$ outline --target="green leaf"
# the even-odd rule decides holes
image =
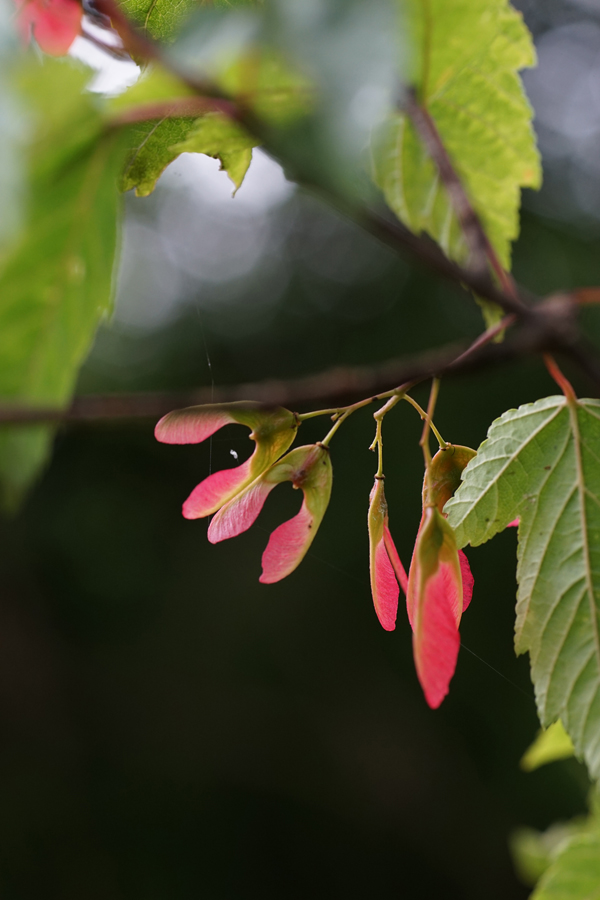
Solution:
[[[221,113],[208,113],[197,121],[185,140],[171,149],[177,152],[200,152],[220,160],[222,169],[226,170],[237,191],[240,186],[250,164],[252,156],[252,149],[258,142],[242,128]]]
[[[168,111],[169,101],[177,101],[177,111],[182,113],[181,102],[190,98],[197,99],[191,90],[178,78],[159,65],[151,65],[143,72],[137,82],[126,91],[109,101],[109,110],[115,118],[124,117],[132,110],[151,110],[156,104],[167,105],[166,115],[137,123],[129,129],[130,143],[120,184],[121,190],[127,191],[135,188],[137,196],[147,196],[153,191],[158,179],[166,167],[179,155],[179,151],[173,150],[173,145],[185,140],[192,130],[198,118],[197,111],[187,115],[169,116]]]
[[[542,876],[540,881],[530,900],[600,900],[600,832],[596,831],[575,836]]]
[[[581,400],[568,404],[564,397],[550,397],[508,412],[492,424],[487,438],[464,473],[461,487],[445,508],[459,545],[484,543],[519,516],[517,584],[516,653],[529,652],[539,714],[542,725],[547,726],[560,717],[572,740],[577,754],[585,758],[592,777],[600,777],[600,454],[600,400]]]
[[[19,81],[22,98],[28,98],[35,133],[28,154],[30,198],[26,227],[0,261],[0,397],[3,402],[60,407],[69,403],[80,365],[88,352],[98,321],[110,311],[113,264],[115,254],[119,205],[116,183],[124,153],[123,139],[116,131],[106,131],[94,96],[82,92],[90,74],[66,61],[45,60],[43,65],[33,60]],[[53,431],[47,426],[4,429],[0,432],[0,485],[5,505],[15,505],[45,459]]]
[[[178,149],[180,142],[185,141],[193,131],[198,121],[197,117],[171,117],[166,116],[160,119],[144,122],[130,128],[131,142],[120,182],[120,190],[127,191],[134,188],[138,197],[148,196],[154,189],[158,179],[166,167],[179,156],[182,151]]]
[[[189,14],[199,5],[198,0],[179,0],[175,2],[171,0],[120,0],[120,5],[127,17],[154,40],[167,42],[173,40],[178,31]]]
[[[521,768],[526,771],[532,771],[547,763],[571,757],[574,752],[573,744],[562,723],[559,719],[547,729],[540,732],[523,756],[520,763]]]
[[[0,208],[2,212],[0,216],[0,245],[16,231],[22,222],[23,176],[21,161],[21,151],[27,132],[27,123],[19,104],[13,88],[11,74],[15,59],[14,8],[5,0],[0,0]]]
[[[164,42],[169,42],[173,40],[185,21],[192,12],[203,6],[225,9],[255,5],[261,0],[175,0],[120,0],[120,4],[128,17],[153,39]]]
[[[521,827],[512,832],[509,838],[509,847],[518,876],[525,883],[531,886],[535,885],[557,856],[574,836],[579,834],[588,827],[588,818],[577,818],[567,823],[555,823],[545,831],[541,832],[533,828]]]
[[[504,0],[428,0],[403,0],[409,21],[410,43],[415,52],[411,83],[417,88],[420,101],[429,111],[471,200],[504,267],[510,268],[510,244],[519,234],[520,187],[538,187],[541,179],[539,158],[531,125],[532,112],[516,71],[534,64],[535,57],[531,37],[519,14]],[[428,231],[450,257],[464,263],[469,253],[446,191],[439,179],[437,170],[407,116],[396,111],[379,134],[373,151],[375,179],[393,212],[414,232]]]
[[[135,188],[137,196],[145,196],[151,193],[164,169],[183,152],[199,152],[220,159],[223,168],[227,171],[237,190],[241,184],[251,161],[252,149],[258,143],[243,128],[222,114],[210,112],[200,116],[196,115],[171,117],[167,114],[161,118],[138,123],[130,129],[131,143],[121,182],[121,189],[125,191]],[[148,107],[173,100],[182,101],[193,95],[180,80],[159,67],[151,67],[132,88],[112,101],[110,108],[115,115],[126,113],[133,108]]]
[[[172,100],[179,100],[197,96],[183,81],[162,66],[155,64],[151,64],[146,67],[140,75],[137,81],[125,91],[108,100],[108,109],[113,113],[117,114],[139,107]]]

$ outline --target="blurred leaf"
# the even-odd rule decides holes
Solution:
[[[372,0],[367,5],[361,0],[273,0],[267,7],[267,40],[282,52],[287,62],[305,76],[314,87],[314,115],[304,125],[283,133],[285,156],[296,160],[300,172],[309,172],[313,180],[330,182],[345,195],[352,196],[364,191],[366,186],[357,175],[362,169],[362,157],[368,146],[373,128],[379,125],[391,108],[401,73],[401,46],[398,7],[387,0]]]
[[[586,816],[578,816],[569,821],[555,823],[544,831],[524,827],[517,829],[510,835],[509,844],[515,867],[520,878],[526,884],[534,886],[554,862],[565,850],[574,838],[598,832],[598,814],[597,801],[592,794],[591,814]]]
[[[200,152],[220,160],[222,169],[226,170],[237,191],[240,186],[252,159],[252,148],[258,144],[244,129],[220,113],[209,113],[198,120],[186,140],[171,149],[180,152]]]
[[[142,30],[152,38],[159,41],[169,41],[173,39],[186,18],[198,5],[198,0],[179,0],[175,2],[171,0],[119,0],[121,6],[126,15]]]
[[[593,778],[600,776],[600,460],[597,449],[600,445],[600,401],[585,399],[569,405],[563,397],[549,397],[507,412],[492,425],[473,462],[464,470],[463,483],[445,509],[460,546],[482,544],[519,516],[517,580],[519,584],[515,644],[517,653],[529,651],[540,721],[545,726],[561,718],[578,754],[583,755]]]
[[[116,243],[119,202],[115,186],[124,153],[123,139],[118,133],[105,130],[94,96],[82,92],[90,74],[66,61],[45,60],[43,65],[32,59],[19,82],[22,96],[29,100],[35,129],[28,156],[31,194],[26,228],[0,263],[0,396],[3,401],[60,407],[69,403],[80,365],[88,351],[98,322],[111,308],[111,284]],[[0,435],[0,479],[5,504],[15,506],[45,459],[52,433],[51,428],[37,426],[29,428],[5,428]]]
[[[362,181],[362,156],[367,150],[372,129],[381,122],[391,106],[400,71],[400,32],[397,7],[391,0],[318,0],[274,0],[265,6],[264,15],[245,10],[233,15],[219,15],[214,11],[193,17],[172,52],[174,60],[197,76],[214,80],[229,93],[241,97],[259,116],[280,127],[269,129],[269,147],[286,162],[293,176],[329,185],[351,197],[368,188],[366,178]],[[294,112],[286,114],[286,105]]]
[[[0,0],[0,208],[3,212],[0,216],[0,245],[18,229],[22,220],[23,176],[20,153],[27,131],[26,117],[20,107],[11,82],[11,69],[15,59],[14,8],[7,0]]]
[[[542,876],[540,881],[530,900],[597,900],[600,896],[600,832],[596,830],[574,837]]]
[[[426,5],[417,0],[404,0],[414,54],[411,82],[417,88],[420,102],[428,109],[475,208],[503,265],[510,269],[511,243],[519,234],[520,187],[539,187],[541,176],[539,157],[531,124],[532,112],[516,71],[535,64],[532,39],[518,12],[505,0],[432,0]],[[427,231],[451,258],[464,262],[469,251],[435,166],[408,118],[398,111],[391,116],[378,135],[374,151],[375,178],[393,212],[414,232]],[[494,323],[502,315],[485,304],[486,324]]]
[[[165,42],[173,40],[188,16],[195,10],[202,6],[213,7],[217,9],[231,9],[231,8],[257,5],[262,0],[175,0],[119,0],[122,7],[129,18],[154,39]]]
[[[522,757],[520,764],[521,768],[526,771],[532,771],[547,763],[571,757],[574,753],[574,748],[571,739],[565,730],[562,723],[559,719],[545,730],[541,731]]]
[[[200,152],[219,159],[238,190],[251,161],[251,150],[257,143],[242,127],[218,113],[208,113],[201,116],[195,115],[170,117],[169,115],[137,124],[130,129],[131,143],[121,182],[121,189],[126,191],[135,188],[137,196],[146,196],[152,192],[161,173],[181,152]],[[134,86],[111,103],[112,113],[123,113],[131,109],[174,100],[182,101],[193,95],[182,82],[163,69],[152,67]]]
[[[120,184],[121,190],[126,191],[135,188],[137,196],[146,196],[152,192],[161,173],[180,154],[171,147],[186,138],[192,129],[198,117],[194,115],[171,117],[167,115],[137,123],[129,129],[130,144]],[[129,111],[171,101],[180,101],[196,96],[182,81],[162,67],[153,65],[147,68],[131,88],[109,101],[109,109],[116,117]]]
[[[521,881],[530,886],[534,886],[551,864],[553,860],[575,834],[579,834],[587,820],[583,819],[567,823],[556,823],[543,832],[530,828],[518,828],[510,835],[509,845],[514,864]]]
[[[162,66],[151,64],[144,69],[135,83],[125,91],[108,100],[108,109],[114,113],[120,113],[137,107],[170,100],[179,100],[183,98],[196,96],[192,90],[182,81]]]
[[[286,127],[312,112],[315,104],[314,90],[308,78],[285,63],[281,54],[267,47],[263,47],[259,52],[251,50],[236,63],[223,72],[220,81],[226,93],[244,100],[258,117],[267,123],[279,127]]]
[[[131,142],[120,183],[121,190],[126,191],[135,188],[136,195],[141,197],[149,195],[153,191],[157,181],[163,171],[181,152],[178,142],[185,141],[193,130],[198,120],[194,117],[179,117],[171,118],[166,116],[161,119],[146,122],[133,126],[130,130]]]

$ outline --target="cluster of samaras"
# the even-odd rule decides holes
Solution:
[[[239,466],[213,473],[199,484],[183,504],[183,515],[190,519],[213,516],[207,534],[212,544],[239,535],[255,522],[268,495],[278,483],[289,482],[304,493],[300,512],[274,530],[262,557],[261,583],[275,583],[290,574],[306,555],[328,506],[332,485],[332,468],[329,448],[321,443],[301,446],[287,452],[296,437],[301,418],[284,408],[267,408],[248,402],[193,407],[169,413],[158,423],[155,434],[159,441],[172,444],[201,443],[226,424],[237,423],[249,427],[256,446],[250,458]],[[389,631],[395,628],[400,587],[406,595],[409,620],[412,628],[416,670],[429,705],[435,709],[445,697],[455,668],[460,644],[459,627],[461,616],[471,600],[473,580],[465,554],[457,548],[454,534],[443,513],[443,507],[459,485],[462,471],[476,452],[466,447],[450,445],[436,453],[427,468],[423,492],[423,511],[408,576],[400,560],[390,533],[383,477],[377,475],[370,497],[368,520],[371,583],[374,605],[382,627]]]

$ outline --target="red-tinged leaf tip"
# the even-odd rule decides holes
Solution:
[[[262,557],[262,573],[258,581],[264,584],[269,584],[278,582],[294,571],[304,557],[314,537],[314,518],[308,509],[304,501],[301,508],[296,516],[277,527],[272,533]]]
[[[248,400],[235,403],[203,405],[174,411],[161,418],[155,429],[155,437],[162,442],[172,444],[200,443],[208,438],[223,426],[233,423],[244,425],[251,429],[250,438],[257,444],[250,458],[240,466],[213,474],[198,485],[183,504],[183,516],[189,519],[200,518],[211,514],[227,503],[269,469],[293,441],[300,421],[295,414],[281,407],[267,408]],[[209,534],[216,534],[220,531],[215,527]]]
[[[19,8],[18,17],[18,24],[24,42],[28,43],[32,35],[42,50],[50,55],[61,56],[66,54],[81,29],[82,7],[76,0],[25,0],[16,4]]]
[[[474,584],[474,580],[467,557],[463,551],[459,549],[458,554],[462,580],[463,600],[463,604],[462,608],[463,612],[468,608],[472,598]]]
[[[397,579],[406,596],[408,589],[408,576],[404,567],[400,559],[390,532],[386,523],[383,530],[385,546],[392,566]]]
[[[433,709],[438,708],[448,692],[451,679],[454,675],[460,644],[460,639],[455,617],[448,596],[455,582],[453,567],[441,562],[437,571],[428,581],[425,587],[424,597],[417,614],[413,639],[413,646],[416,670],[428,704]]]
[[[208,407],[193,407],[168,413],[157,424],[155,430],[155,436],[158,441],[169,444],[180,444],[201,443],[221,428],[236,421],[228,410],[220,406]]]
[[[506,525],[508,526],[505,527],[518,527],[520,523],[520,519],[518,517]]]
[[[251,429],[253,438],[258,446],[262,445],[270,454],[269,464],[279,457],[292,444],[298,425],[298,419],[295,414],[281,407],[266,408],[249,400],[229,403],[211,404],[186,408],[170,412],[159,421],[155,429],[155,437],[162,442],[172,444],[201,443],[226,424],[233,423],[241,424]]]
[[[369,500],[368,527],[370,554],[370,575],[371,591],[375,610],[381,625],[387,631],[395,630],[399,593],[398,579],[395,569],[400,573],[400,578],[406,577],[388,528],[388,509],[384,489],[383,478],[376,478]]]
[[[247,484],[251,477],[251,471],[252,457],[239,466],[216,472],[209,476],[196,487],[184,503],[182,508],[183,516],[188,519],[202,518],[215,512],[232,498]]]
[[[383,538],[377,544],[372,555],[371,586],[375,610],[381,625],[387,632],[395,629],[398,605],[399,587]]]
[[[262,558],[263,571],[259,580],[263,583],[273,583],[291,574],[303,559],[315,537],[329,502],[332,484],[332,468],[328,449],[318,444],[298,447],[273,465],[262,477],[272,488],[278,483],[289,481],[305,495],[299,514],[280,526],[272,533]]]
[[[219,509],[213,518],[208,529],[208,539],[213,544],[236,536],[249,529],[258,516],[270,491],[275,487],[277,483],[268,483],[262,478],[258,478]]]
[[[433,708],[437,708],[447,694],[450,681],[454,673],[460,644],[458,629],[464,606],[471,600],[473,581],[466,557],[457,550],[453,532],[443,515],[435,507],[426,507],[423,512],[410,570],[407,606],[414,634],[413,643],[416,670],[428,703]]]

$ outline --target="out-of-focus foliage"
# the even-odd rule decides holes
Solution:
[[[162,117],[136,123],[129,131],[128,151],[120,183],[121,191],[135,190],[137,196],[147,196],[154,188],[158,179],[164,170],[180,153],[173,146],[186,138],[194,126],[197,116],[172,116],[168,114],[168,102],[173,101],[183,101],[193,95],[183,82],[160,66],[149,66],[131,88],[110,101],[109,108],[115,116],[125,116],[130,110],[164,104],[165,108]]]
[[[180,153],[180,142],[184,142],[193,131],[198,120],[194,117],[173,117],[165,116],[160,119],[144,122],[132,127],[128,155],[122,175],[120,185],[123,191],[134,189],[138,197],[145,197],[154,190],[157,181],[164,170]]]
[[[372,129],[391,107],[403,70],[403,55],[397,9],[390,0],[375,0],[367,7],[359,0],[348,2],[274,0],[252,16],[247,9],[235,15],[199,14],[192,18],[172,52],[172,58],[197,77],[211,78],[255,109],[271,125],[286,126],[269,129],[270,143],[294,177],[322,184],[356,200],[367,188],[362,161]],[[307,111],[306,95],[310,96],[309,115],[295,114]]]
[[[21,210],[23,186],[23,176],[19,151],[27,128],[27,122],[19,105],[11,80],[11,71],[15,58],[14,11],[10,4],[10,0],[0,0],[0,207],[2,211],[0,217],[0,249],[4,240],[17,231],[21,223]]]
[[[597,816],[593,815],[582,827],[580,833],[574,835],[565,846],[561,846],[556,856],[543,874],[530,900],[593,900],[600,895],[600,825]]]
[[[532,828],[518,828],[510,835],[510,848],[516,869],[523,882],[531,887],[535,886],[557,857],[568,845],[573,838],[578,836],[588,828],[588,819],[584,817],[578,817],[567,823],[562,822],[551,825],[546,831],[541,832]]]
[[[179,152],[200,152],[220,160],[222,169],[226,170],[236,190],[240,187],[250,164],[252,156],[252,149],[256,144],[256,140],[237,124],[219,113],[209,113],[198,119],[183,141],[172,148]]]
[[[119,0],[121,6],[128,17],[144,32],[154,39],[163,42],[173,40],[191,14],[201,6],[220,8],[225,10],[241,6],[252,6],[260,4],[261,0],[175,0]]]
[[[110,310],[112,274],[117,242],[119,200],[115,188],[124,153],[123,136],[105,128],[94,98],[82,91],[90,74],[67,62],[46,60],[42,64],[32,57],[18,76],[17,85],[21,98],[27,101],[32,128],[27,155],[29,197],[25,229],[7,249],[0,263],[0,394],[5,401],[59,407],[69,401],[80,366],[88,351],[100,319]],[[0,436],[0,471],[5,503],[14,506],[46,457],[52,433],[43,425],[29,428],[4,429]]]
[[[120,0],[120,5],[125,13],[142,31],[147,33],[153,39],[165,41],[172,40],[187,17],[197,6],[197,0],[180,0],[174,3],[170,0]]]
[[[571,757],[574,752],[573,744],[560,719],[546,729],[541,731],[535,740],[526,751],[521,760],[521,768],[525,771],[532,771],[543,765],[554,761]]]

